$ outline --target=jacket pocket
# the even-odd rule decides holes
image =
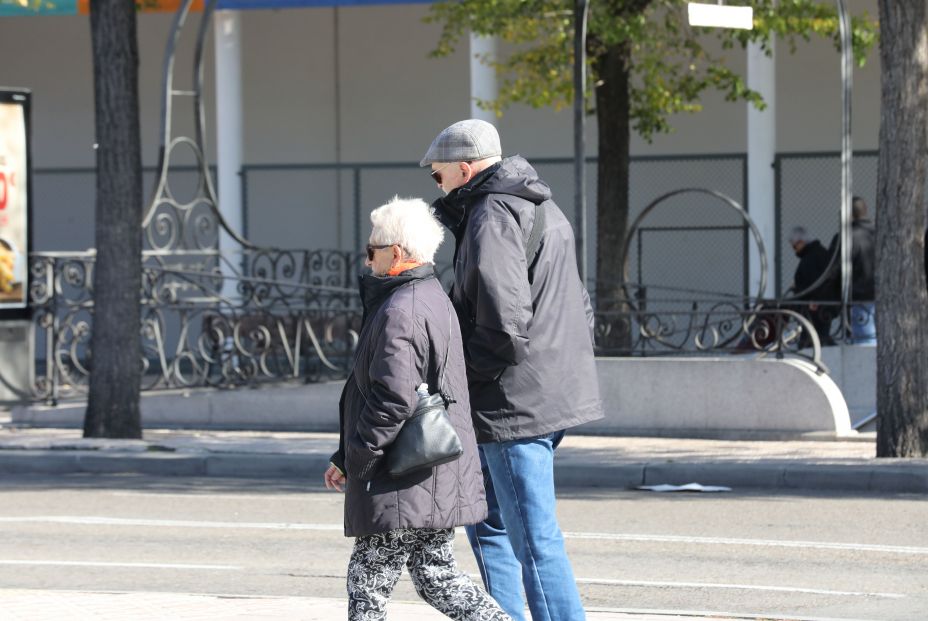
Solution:
[[[403,477],[395,478],[390,476],[384,472],[378,472],[374,477],[367,481],[362,483],[366,491],[372,494],[388,493],[402,490],[425,482],[432,474],[434,469],[430,470],[422,470],[411,473]]]
[[[490,379],[480,375],[468,372],[468,381],[471,409],[484,412],[491,412],[508,410],[511,406],[503,385],[504,376],[509,369],[507,368],[496,379]]]

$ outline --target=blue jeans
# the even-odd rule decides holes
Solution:
[[[855,304],[850,306],[850,319],[851,343],[858,344],[876,344],[875,306],[874,302],[873,303]]]
[[[533,621],[583,621],[585,615],[555,512],[555,497],[553,471],[554,452],[564,435],[563,431],[541,437],[522,440],[481,444],[479,448],[486,486],[489,514],[487,520],[466,529],[486,589],[515,621],[524,621],[523,586]]]

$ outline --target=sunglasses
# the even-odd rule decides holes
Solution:
[[[442,178],[441,171],[455,163],[451,162],[440,168],[432,171],[430,171],[430,175],[437,184],[440,185],[442,184]]]
[[[373,245],[369,244],[366,247],[367,257],[368,261],[372,262],[374,258],[374,254],[375,250],[378,250],[392,247],[394,244],[377,245]]]

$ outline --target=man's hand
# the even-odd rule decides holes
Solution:
[[[345,475],[333,464],[324,472],[324,481],[327,489],[333,489],[342,492],[346,481]]]

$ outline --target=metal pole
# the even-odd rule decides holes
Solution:
[[[851,99],[853,71],[851,48],[851,33],[850,20],[847,10],[845,0],[836,0],[838,10],[842,61],[841,69],[842,85],[842,131],[841,154],[841,220],[840,241],[841,253],[840,257],[841,267],[842,334],[846,337],[848,329],[848,316],[852,275],[851,254],[851,239],[852,161],[851,122]]]
[[[575,209],[577,260],[581,281],[586,286],[588,273],[586,243],[587,220],[586,207],[585,164],[585,100],[586,78],[586,36],[588,7],[587,0],[575,0],[574,74],[574,164],[575,186]]]

